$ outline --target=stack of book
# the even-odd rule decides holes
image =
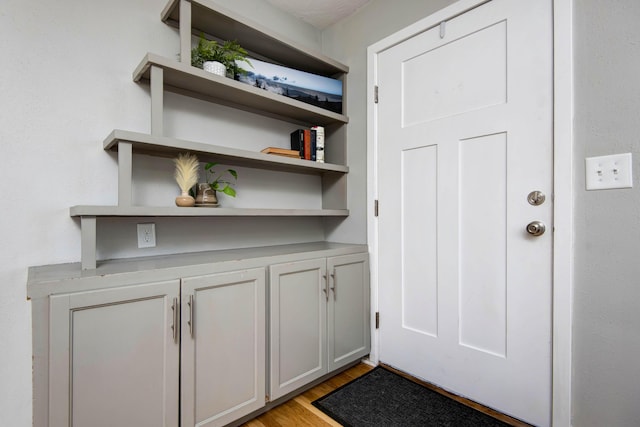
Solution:
[[[299,154],[299,158],[319,162],[324,163],[324,151],[325,131],[323,126],[314,126],[309,129],[298,129],[291,133],[291,150],[297,151]]]

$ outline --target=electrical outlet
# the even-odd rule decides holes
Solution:
[[[587,158],[585,163],[586,169],[586,190],[592,190],[622,188],[632,188],[632,153],[621,154]]]
[[[144,224],[137,224],[138,248],[143,248],[156,247],[155,223],[146,223]]]

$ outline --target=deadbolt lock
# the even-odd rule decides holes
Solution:
[[[540,191],[533,191],[528,194],[527,199],[528,203],[534,206],[538,206],[544,203],[546,197],[544,193]]]

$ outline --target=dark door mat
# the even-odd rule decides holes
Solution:
[[[418,426],[457,427],[503,427],[509,425],[392,372],[381,367],[377,367],[371,371],[326,395],[316,400],[312,404],[346,427],[377,426]]]

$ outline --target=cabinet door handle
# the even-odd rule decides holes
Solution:
[[[336,291],[337,287],[336,274],[335,267],[333,271],[331,274],[330,274],[333,285],[331,288],[332,292],[333,290],[334,302],[337,298]]]
[[[190,334],[193,339],[194,333],[193,335],[193,330],[194,324],[193,326],[194,318],[194,296],[190,294],[188,303],[189,307],[189,318],[188,322]]]
[[[322,290],[324,292],[326,301],[330,300],[329,299],[329,291],[328,286],[327,275],[325,274],[323,274],[323,278],[325,282],[325,284]]]
[[[175,343],[178,343],[178,298],[174,296],[172,307],[173,323],[171,327],[173,332],[173,338]]]

